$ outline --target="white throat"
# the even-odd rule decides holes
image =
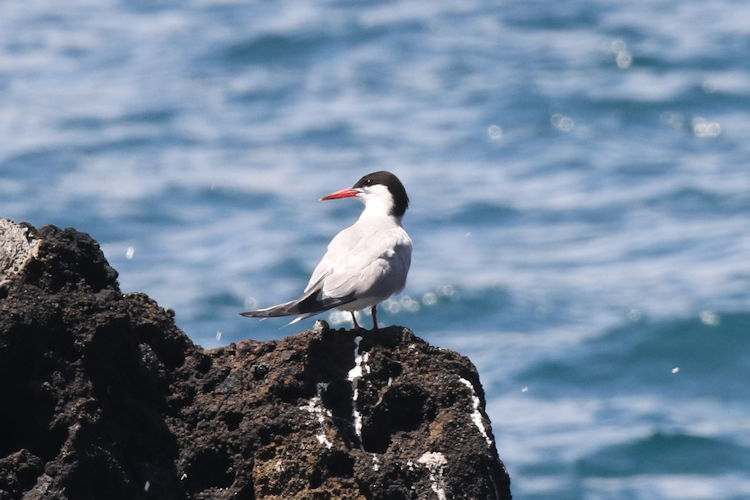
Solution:
[[[392,217],[391,214],[394,204],[392,196],[387,187],[383,185],[367,186],[357,197],[366,206],[359,219],[373,217]],[[393,218],[395,219],[400,222],[400,218]]]

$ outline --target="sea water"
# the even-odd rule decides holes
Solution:
[[[479,368],[499,453],[509,469],[517,499],[750,499],[750,139],[750,3],[733,1],[542,2],[535,0],[438,2],[420,1],[73,1],[58,4],[33,0],[0,2],[0,216],[39,225],[73,226],[99,240],[125,291],[142,291],[176,312],[177,324],[197,343],[210,348],[245,338],[276,339],[313,325],[314,317],[286,329],[284,319],[261,321],[239,317],[239,312],[296,298],[334,233],[356,220],[361,207],[355,200],[316,201],[371,171],[387,169],[401,177],[413,201],[403,223],[414,239],[413,263],[406,291],[379,306],[379,323],[408,326],[431,343],[467,354]],[[349,326],[347,315],[323,314],[335,326]]]

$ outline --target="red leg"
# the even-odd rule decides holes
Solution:
[[[378,331],[379,329],[377,323],[377,313],[376,309],[377,305],[373,305],[375,306],[372,306],[371,311],[373,319],[373,331]]]
[[[358,325],[354,312],[351,312],[352,317],[354,326],[353,327],[354,330],[360,330],[363,328]]]

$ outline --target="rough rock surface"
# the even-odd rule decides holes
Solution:
[[[115,269],[110,268],[94,239],[76,230],[8,224],[0,226],[0,260],[20,262],[0,270],[0,453],[0,499],[58,498],[62,499],[367,498],[379,499],[510,498],[509,477],[497,454],[477,373],[470,361],[457,353],[431,346],[407,329],[393,326],[378,333],[331,330],[321,321],[312,329],[279,341],[260,342],[247,340],[208,352],[193,344],[174,322],[173,315],[143,294],[121,294]],[[17,254],[11,260],[6,248]]]

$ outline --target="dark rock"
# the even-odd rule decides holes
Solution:
[[[454,352],[432,347],[407,329],[393,326],[377,333],[330,330],[326,322],[317,322],[314,329],[279,341],[260,342],[247,340],[208,352],[193,344],[174,323],[174,316],[143,294],[121,294],[115,269],[110,268],[93,238],[70,229],[21,227],[0,219],[0,392],[3,401],[0,426],[0,499],[33,498],[164,498],[280,498],[478,498],[510,499],[509,477],[496,452],[478,376],[470,360]]]

